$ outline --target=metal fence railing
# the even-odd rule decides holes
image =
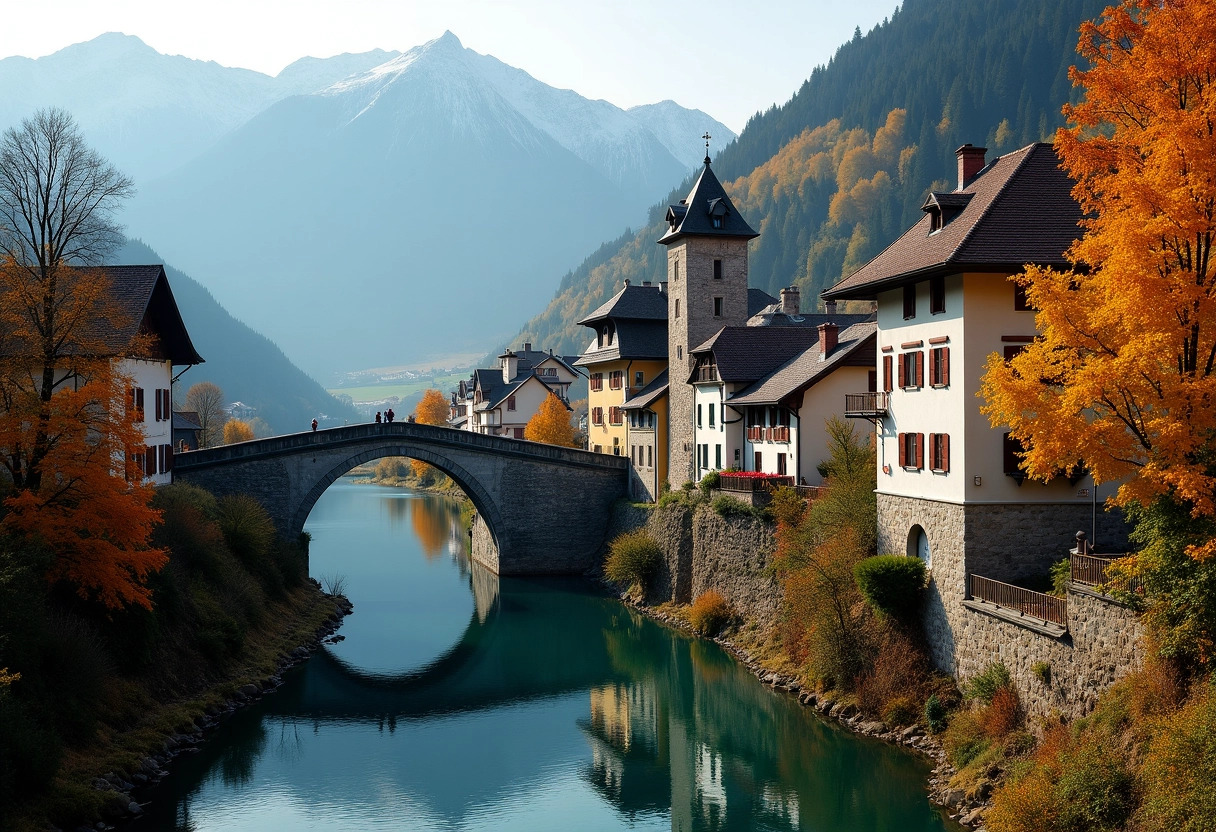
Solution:
[[[1074,583],[1104,591],[1109,590],[1134,592],[1141,587],[1140,580],[1134,579],[1118,578],[1109,574],[1108,569],[1112,562],[1122,556],[1116,555],[1102,557],[1070,553],[1070,580]]]
[[[972,574],[969,577],[969,593],[970,597],[991,603],[1003,608],[1067,627],[1067,605],[1064,599]]]

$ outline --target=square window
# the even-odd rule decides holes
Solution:
[[[634,385],[638,387],[644,386],[644,373],[641,371],[635,371],[635,376]]]

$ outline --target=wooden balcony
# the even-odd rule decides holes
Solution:
[[[889,404],[889,392],[868,392],[866,393],[857,393],[845,394],[845,417],[850,418],[879,418],[884,417],[888,414]]]
[[[719,382],[720,379],[718,375],[716,366],[711,365],[707,366],[702,365],[696,368],[693,377],[693,383],[714,382]]]
[[[749,426],[747,429],[747,440],[753,442],[759,442],[763,441],[774,442],[790,442],[790,428],[787,426],[767,427],[761,426]]]
[[[1029,616],[1067,628],[1067,607],[1065,599],[1011,585],[977,575],[971,574],[969,578],[969,596],[974,599],[988,603],[1023,616]]]
[[[747,476],[737,476],[723,472],[720,476],[719,487],[722,490],[742,492],[764,492],[778,486],[794,486],[794,477],[781,475]]]

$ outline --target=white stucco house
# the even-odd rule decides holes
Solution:
[[[519,351],[506,350],[499,358],[499,368],[475,370],[471,379],[453,394],[450,407],[453,417],[450,426],[485,434],[524,439],[524,428],[549,395],[555,395],[569,408],[568,395],[569,387],[580,375],[573,365],[574,359],[532,349],[529,342]]]

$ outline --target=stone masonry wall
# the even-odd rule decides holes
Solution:
[[[780,586],[769,569],[775,546],[775,526],[751,517],[723,518],[704,505],[694,512],[683,506],[644,508],[631,505],[618,505],[609,528],[609,540],[624,531],[643,527],[664,550],[664,558],[657,573],[646,588],[646,603],[657,604],[671,600],[687,604],[709,589],[718,590],[741,615],[765,628],[775,623],[780,599]]]
[[[1078,526],[1080,514],[1076,506],[1044,505],[971,506],[878,494],[879,552],[909,555],[909,531],[918,524],[926,531],[930,546],[930,579],[924,614],[925,632],[933,665],[964,682],[998,659],[1006,663],[1029,714],[1046,716],[1055,710],[1074,717],[1089,712],[1101,690],[1141,662],[1140,637],[1143,633],[1134,614],[1109,600],[1079,590],[1068,593],[1068,632],[1059,637],[965,606],[968,572],[1008,582],[1045,574],[1050,564],[1067,555],[1069,536],[1059,529],[1088,528],[1088,507],[1083,507],[1085,524]],[[1099,526],[1099,540],[1118,540],[1120,519],[1108,517],[1107,526]],[[1050,684],[1044,684],[1030,669],[1039,661],[1051,667]]]

